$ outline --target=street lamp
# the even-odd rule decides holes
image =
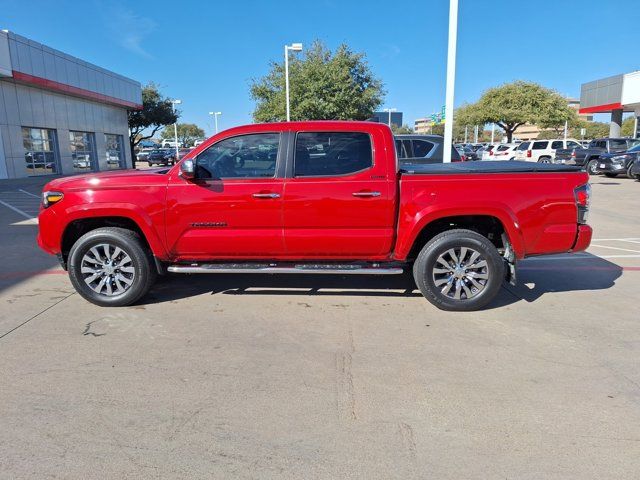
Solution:
[[[209,115],[213,115],[214,116],[215,126],[215,134],[219,133],[218,132],[218,115],[220,115],[223,113],[221,112],[209,112]]]
[[[454,93],[455,81],[456,59],[458,16],[458,0],[449,0],[449,22],[448,39],[447,58],[446,81],[445,106],[446,118],[444,132],[444,140],[443,163],[451,163],[451,151],[454,115]]]
[[[296,52],[301,52],[303,47],[302,43],[294,43],[290,46],[286,44],[284,48],[285,64],[285,79],[286,101],[286,120],[290,122],[290,112],[289,89],[289,50]]]
[[[177,119],[176,117],[176,121],[174,124],[174,137],[175,143],[176,157],[175,161],[177,162],[179,159],[178,141],[177,130]],[[175,112],[175,105],[183,103],[182,102],[182,101],[178,99],[174,99],[172,100],[171,101],[174,114]]]
[[[389,113],[388,114],[388,125],[391,129],[391,114],[392,112],[396,112],[398,110],[395,108],[386,108],[382,110]]]

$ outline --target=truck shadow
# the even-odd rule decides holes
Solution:
[[[206,293],[213,295],[268,296],[331,296],[420,298],[420,294],[409,272],[402,275],[382,276],[298,275],[232,274],[183,276],[179,275],[169,275],[161,279],[147,296],[142,299],[139,304],[163,303]],[[588,254],[543,257],[521,261],[518,270],[518,285],[505,287],[487,309],[500,308],[520,301],[533,302],[546,293],[599,290],[611,288],[622,273],[622,268],[599,257]]]

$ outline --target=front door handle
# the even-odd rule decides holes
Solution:
[[[377,191],[362,191],[358,192],[353,192],[352,195],[356,197],[377,197],[381,196],[381,193]]]
[[[276,193],[255,193],[251,195],[255,198],[266,198],[273,199],[280,198],[280,194]]]

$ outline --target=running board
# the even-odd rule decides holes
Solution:
[[[167,270],[173,273],[185,273],[192,274],[197,273],[220,274],[236,273],[245,274],[261,273],[274,274],[330,274],[353,275],[395,275],[403,273],[403,269],[395,266],[386,268],[375,265],[370,266],[366,265],[358,265],[348,264],[344,265],[332,264],[300,264],[281,266],[272,263],[258,264],[223,264],[178,264],[169,266]]]

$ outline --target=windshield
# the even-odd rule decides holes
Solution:
[[[627,140],[610,140],[610,151],[614,152],[618,152],[627,150],[628,146]]]
[[[640,140],[635,140],[631,145],[628,151],[633,152],[640,152]]]

